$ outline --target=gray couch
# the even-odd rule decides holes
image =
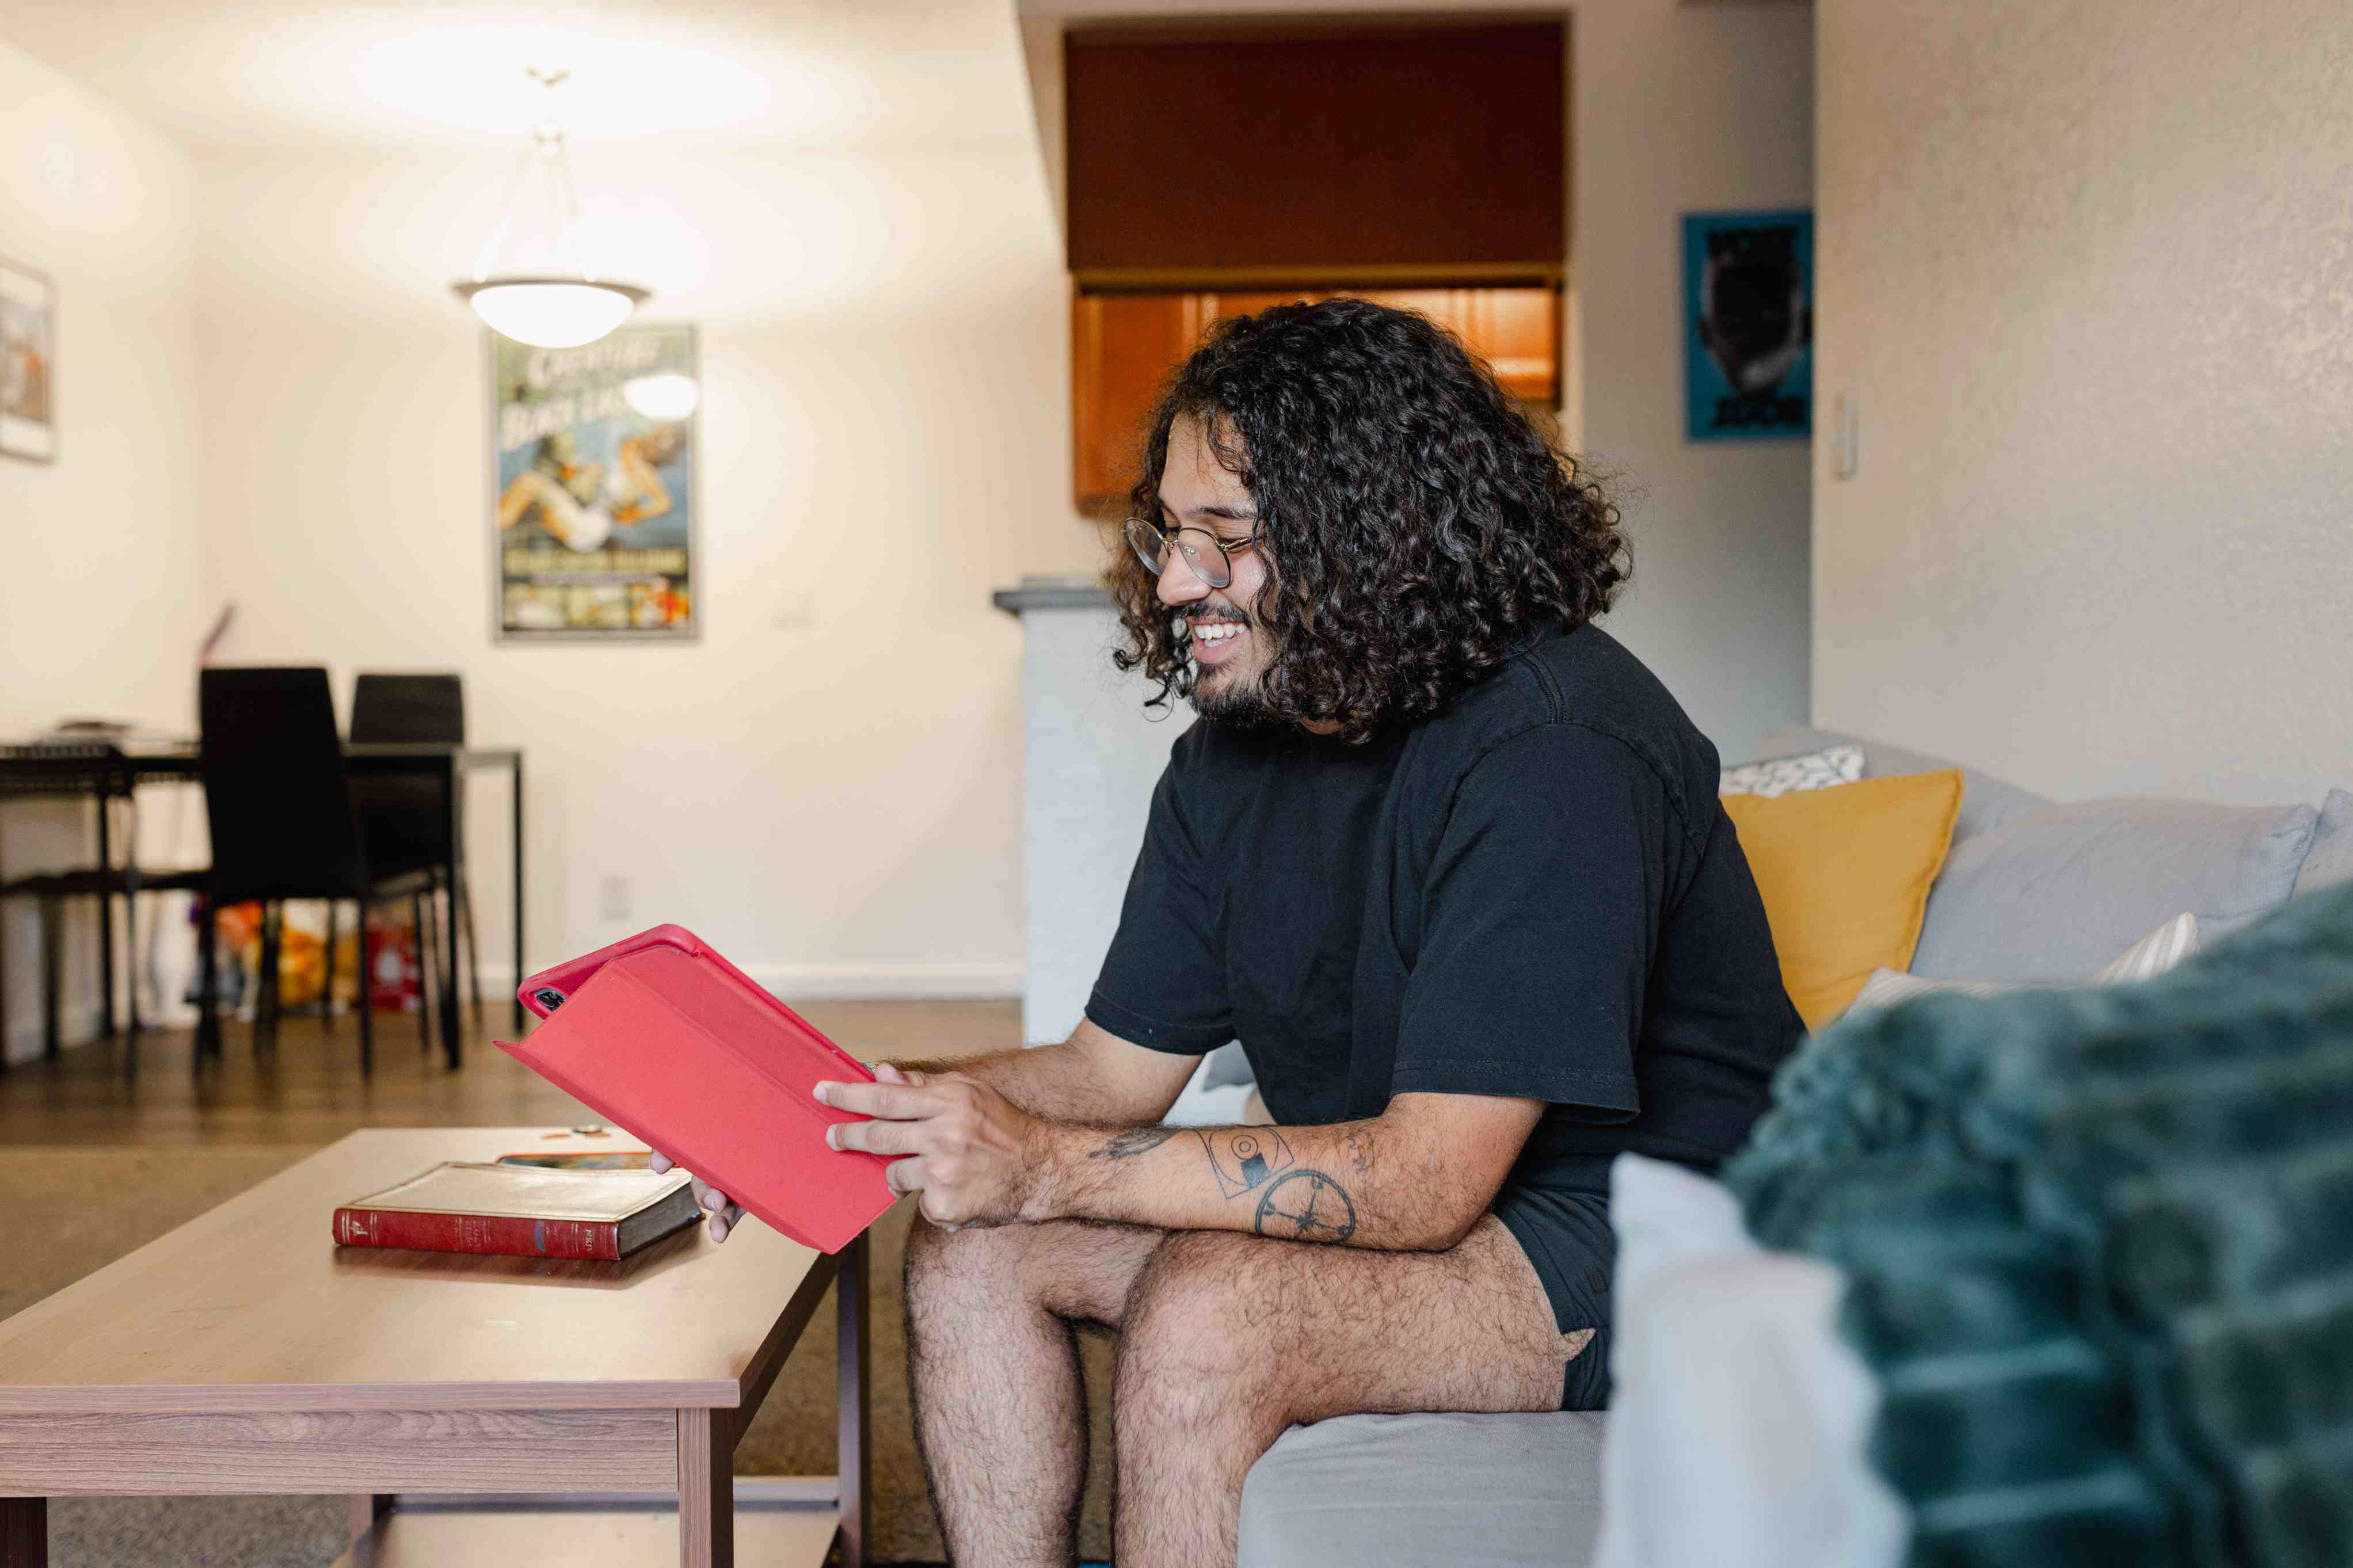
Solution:
[[[2324,805],[2256,807],[2134,797],[2061,805],[1969,769],[1953,847],[1933,891],[1913,972],[1934,978],[2078,983],[2173,915],[2193,911],[2208,942],[2261,918],[2295,894],[2353,879],[2353,793],[2332,791]],[[1591,1560],[1599,1527],[1604,1415],[1549,1414],[1526,1415],[1412,1415],[1349,1416],[1288,1431],[1250,1473],[1240,1510],[1240,1568],[1468,1563],[1578,1568]],[[1890,746],[1811,729],[1788,728],[1766,737],[1763,756],[1790,755],[1848,741],[1864,747],[1868,777],[1956,765]]]

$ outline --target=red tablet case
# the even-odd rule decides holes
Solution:
[[[827,1125],[865,1119],[818,1104],[812,1089],[818,1080],[872,1079],[871,1072],[682,927],[666,924],[532,976],[518,991],[523,1004],[546,1021],[523,1042],[494,1041],[501,1049],[688,1169],[782,1234],[830,1255],[856,1237],[896,1200],[883,1180],[886,1158],[831,1148],[823,1141]]]

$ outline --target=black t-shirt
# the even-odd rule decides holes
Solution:
[[[1767,1101],[1767,1079],[1803,1033],[1783,985],[1761,901],[1731,823],[1718,802],[1718,756],[1650,670],[1599,627],[1544,635],[1438,717],[1356,747],[1305,734],[1197,722],[1178,740],[1155,795],[1117,932],[1085,1012],[1109,1034],[1156,1050],[1198,1055],[1238,1037],[1277,1123],[1313,1124],[1378,1115],[1398,1092],[1453,1092],[1541,1099],[1548,1105],[1499,1197],[1606,1194],[1609,1160],[1627,1150],[1709,1171],[1741,1142]]]

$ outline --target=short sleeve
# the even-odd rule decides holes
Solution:
[[[1425,883],[1421,937],[1404,994],[1391,1092],[1454,1092],[1525,1097],[1583,1110],[1592,1121],[1625,1121],[1640,1111],[1634,1058],[1677,838],[1665,790],[1652,769],[1619,740],[1579,725],[1551,722],[1495,745],[1465,775],[1457,789]]]
[[[1179,762],[1173,760],[1154,791],[1145,832],[1110,949],[1085,1009],[1085,1017],[1118,1038],[1172,1054],[1202,1055],[1235,1038],[1221,950],[1219,897],[1204,872],[1205,862],[1182,812]]]

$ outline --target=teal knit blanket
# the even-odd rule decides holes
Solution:
[[[1871,1460],[1914,1508],[1914,1564],[2066,1568],[2107,1563],[2336,1568],[2353,1562],[2353,886],[2313,895],[2158,980],[2105,990],[1926,998],[1827,1027],[1786,1065],[1751,1143],[1724,1172],[1760,1242],[1834,1260],[1851,1278],[1841,1326],[1879,1377],[1885,1395],[1872,1438]]]

